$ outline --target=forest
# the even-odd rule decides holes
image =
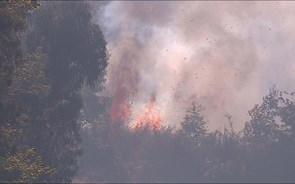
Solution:
[[[167,182],[282,182],[295,182],[295,92],[279,89],[275,86],[269,86],[269,92],[262,97],[259,104],[254,104],[248,112],[250,119],[240,131],[234,128],[233,114],[223,115],[229,125],[220,130],[209,130],[207,117],[203,113],[206,107],[196,100],[190,102],[179,128],[163,125],[148,122],[142,118],[135,128],[130,126],[130,116],[113,120],[111,113],[113,98],[97,94],[103,90],[106,82],[107,68],[110,63],[106,40],[100,26],[93,21],[92,7],[89,2],[81,1],[69,2],[65,1],[51,2],[31,0],[0,1],[0,146],[0,182],[50,183],[71,182],[75,183],[88,182],[100,183],[123,182],[133,183],[150,182],[156,183]]]

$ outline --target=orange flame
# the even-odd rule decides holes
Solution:
[[[142,125],[146,125],[146,124],[150,125],[155,129],[159,129],[160,127],[161,120],[159,110],[155,107],[156,97],[155,93],[154,92],[151,96],[151,97],[145,108],[145,112],[141,115],[137,116],[133,122],[133,123],[135,126],[135,130],[138,130]]]
[[[115,132],[115,123],[121,120],[125,120],[131,116],[131,109],[130,105],[126,102],[126,100],[128,96],[126,91],[124,90],[117,90],[113,98],[112,103],[110,109],[110,116],[111,120],[110,125],[110,130],[109,139],[111,142],[114,138]]]
[[[111,107],[111,122],[114,123],[119,120],[124,120],[128,118],[131,114],[131,108],[129,104],[126,104],[125,99],[115,98],[114,97]]]

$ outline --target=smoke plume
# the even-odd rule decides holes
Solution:
[[[153,97],[153,107],[157,108],[162,125],[179,126],[188,105],[195,100],[205,107],[205,115],[209,121],[209,129],[223,129],[227,120],[224,116],[227,112],[233,116],[234,128],[239,129],[243,127],[243,123],[249,119],[247,112],[262,99],[272,85],[276,84],[279,89],[286,90],[294,90],[295,82],[295,65],[294,61],[295,37],[295,27],[292,23],[295,17],[295,2],[188,2],[165,1],[153,2],[113,2],[105,3],[97,8],[96,20],[101,26],[107,41],[110,57],[105,94],[114,97],[111,109],[112,121],[127,117],[135,118],[145,116],[147,106]]]

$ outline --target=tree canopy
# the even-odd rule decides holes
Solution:
[[[0,37],[1,41],[0,56],[1,66],[0,64],[1,78],[0,82],[1,92],[1,149],[2,181],[27,182],[35,181],[44,182],[70,182],[77,170],[77,157],[81,154],[79,130],[81,126],[78,121],[78,115],[82,106],[81,88],[84,84],[92,87],[96,84],[101,85],[104,81],[108,60],[105,40],[99,26],[91,22],[91,10],[89,4],[85,2],[55,2],[49,3],[45,2],[39,3],[35,1],[5,1],[0,3]]]

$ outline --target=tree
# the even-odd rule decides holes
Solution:
[[[260,104],[255,106],[249,113],[251,117],[251,120],[245,124],[243,141],[245,142],[247,151],[247,178],[251,179],[249,181],[270,182],[268,181],[277,182],[289,182],[294,181],[294,176],[290,171],[294,169],[295,163],[292,155],[295,155],[294,138],[294,134],[292,130],[294,107],[294,102],[284,96],[282,92],[273,87],[270,90],[268,95],[263,98],[263,102]],[[283,93],[286,95],[289,93],[285,92]]]
[[[93,87],[95,83],[101,85],[104,81],[105,71],[107,64],[107,58],[106,43],[98,25],[92,23],[91,19],[90,6],[85,2],[44,2],[39,11],[34,14],[32,20],[32,26],[35,28],[29,34],[26,40],[26,47],[29,52],[41,47],[48,57],[48,61],[45,66],[45,75],[49,82],[50,88],[48,95],[44,98],[40,98],[30,109],[30,115],[32,123],[30,127],[25,129],[26,139],[26,144],[35,147],[44,160],[45,163],[57,171],[40,179],[40,181],[53,182],[70,182],[72,178],[77,172],[77,159],[81,155],[80,134],[80,130],[81,126],[78,120],[78,116],[82,107],[81,87],[85,84]]]
[[[110,182],[117,176],[114,172],[114,162],[115,158],[111,147],[109,138],[110,128],[110,119],[109,110],[111,103],[111,99],[108,97],[101,97],[96,94],[101,90],[101,87],[96,85],[94,88],[84,86],[82,90],[83,107],[79,116],[79,121],[82,126],[81,131],[82,142],[81,144],[83,153],[79,159],[79,171],[77,175],[74,180],[76,182],[95,182],[99,181],[106,182]]]
[[[0,49],[0,179],[1,182],[34,182],[40,175],[53,171],[42,162],[42,157],[36,153],[36,149],[27,145],[22,142],[25,136],[23,133],[23,127],[27,125],[28,115],[21,112],[28,107],[23,102],[23,97],[28,95],[37,96],[43,86],[37,82],[39,75],[35,76],[30,76],[27,74],[37,74],[42,73],[42,61],[36,57],[36,54],[28,54],[24,57],[21,48],[21,38],[27,27],[27,17],[29,16],[29,12],[36,9],[40,4],[36,1],[27,1],[20,0],[16,1],[0,1],[0,38],[1,42]]]
[[[268,95],[263,98],[263,102],[259,105],[255,105],[255,107],[251,110],[249,112],[251,119],[249,122],[246,122],[245,127],[243,131],[245,140],[246,142],[270,144],[276,142],[278,138],[278,132],[279,126],[276,121],[276,117],[278,117],[279,109],[279,102],[280,96],[279,92],[275,88],[271,88]]]
[[[31,123],[30,116],[30,107],[34,105],[38,99],[47,95],[49,86],[48,87],[46,79],[44,76],[44,62],[46,61],[45,57],[40,51],[32,54],[26,54],[21,64],[15,69],[11,84],[8,88],[7,96],[1,100],[5,108],[5,112],[2,121],[4,122],[1,126],[1,148],[3,168],[1,173],[3,174],[1,178],[5,181],[23,182],[36,181],[37,178],[43,174],[52,172],[53,170],[47,166],[44,166],[41,156],[37,154],[37,150],[33,147],[28,146],[24,141],[26,137],[24,130],[30,127]]]
[[[204,117],[199,113],[203,110],[202,106],[198,105],[196,102],[192,102],[191,106],[189,108],[186,113],[187,113],[184,118],[183,122],[181,122],[182,131],[184,132],[187,137],[188,138],[192,140],[198,141],[205,136],[206,132],[206,127],[205,129],[206,122],[204,119]]]
[[[4,97],[7,92],[7,87],[12,83],[11,79],[15,68],[21,61],[22,56],[21,45],[21,35],[26,31],[27,27],[27,20],[28,12],[32,10],[37,8],[39,5],[37,1],[28,1],[20,0],[16,1],[0,1],[0,44],[1,42],[0,49],[0,101],[3,95]]]

